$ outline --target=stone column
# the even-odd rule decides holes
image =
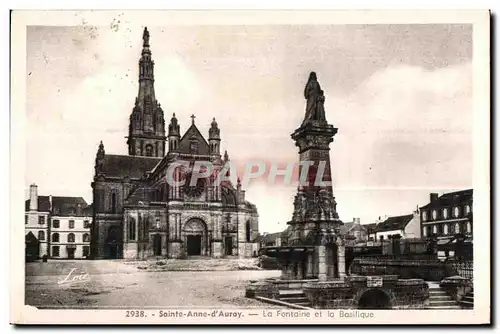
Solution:
[[[327,279],[327,273],[326,254],[326,250],[324,245],[319,245],[321,246],[316,246],[317,255],[318,259],[318,280],[321,281],[326,281]]]
[[[307,271],[306,278],[311,278],[314,276],[313,267],[313,254],[309,253],[308,252],[307,261]]]
[[[297,274],[296,279],[300,279],[299,280],[304,278],[302,272],[303,274],[303,261],[301,260],[300,259],[297,263]]]
[[[345,245],[343,241],[339,242],[338,243],[338,247],[337,251],[338,259],[338,270],[339,278],[344,279],[345,275],[346,277],[345,260]]]

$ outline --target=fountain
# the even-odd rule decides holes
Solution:
[[[265,247],[260,253],[277,258],[282,271],[280,279],[270,279],[259,282],[253,282],[246,288],[246,296],[292,308],[341,308],[345,309],[358,308],[423,308],[428,297],[427,283],[420,279],[401,280],[395,275],[363,276],[346,274],[345,259],[345,238],[340,232],[340,227],[343,223],[339,218],[331,181],[330,156],[329,146],[338,130],[327,122],[324,107],[325,97],[314,72],[311,72],[304,91],[306,101],[306,110],[304,119],[299,128],[294,131],[291,136],[299,150],[299,183],[294,201],[294,209],[291,221],[288,222],[288,236],[279,247]]]

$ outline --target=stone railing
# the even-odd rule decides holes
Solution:
[[[412,278],[417,278],[432,281],[438,281],[445,277],[452,275],[454,271],[453,267],[445,262],[441,262],[436,259],[410,259],[391,257],[360,257],[352,260],[350,271],[352,274],[363,275],[397,275],[398,277],[407,279]]]
[[[279,290],[302,290],[305,284],[318,281],[317,279],[297,280],[270,279],[268,279],[261,281],[250,281],[250,284],[247,286],[245,295],[248,297],[253,298],[257,296],[268,298],[279,299]]]
[[[441,280],[440,285],[443,289],[457,301],[461,301],[466,294],[471,291],[473,287],[473,283],[472,279],[458,276],[451,276],[453,277],[448,277]]]
[[[399,279],[394,275],[384,275],[380,276],[350,276],[343,280],[336,280],[324,282],[311,282],[304,285],[303,290],[314,308],[323,309],[351,309],[366,308],[421,309],[425,308],[429,297],[429,291],[427,283],[421,279]],[[373,305],[363,305],[371,302]]]

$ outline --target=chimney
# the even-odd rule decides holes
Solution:
[[[29,207],[30,211],[37,211],[38,209],[38,199],[37,186],[36,184],[32,184],[31,186],[30,184],[30,203]]]
[[[438,193],[430,193],[430,202],[435,202],[438,198],[439,194],[438,196]]]
[[[360,218],[354,218],[353,221],[353,223],[359,225],[360,223]]]

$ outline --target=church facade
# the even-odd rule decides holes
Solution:
[[[180,125],[175,115],[171,118],[167,130],[165,126],[164,113],[156,98],[154,88],[154,67],[149,44],[149,32],[145,28],[143,36],[143,47],[139,65],[139,91],[130,117],[127,155],[106,154],[104,144],[100,142],[95,161],[95,172],[92,184],[94,209],[91,244],[91,254],[94,259],[111,258],[142,259],[152,257],[183,258],[197,256],[221,257],[228,256],[250,257],[254,255],[252,251],[252,241],[258,236],[258,214],[256,206],[246,200],[239,179],[235,186],[231,181],[216,182],[222,174],[227,176],[229,163],[227,151],[222,157],[220,131],[214,117],[206,140],[196,126],[194,114],[189,128],[181,135]],[[210,164],[214,169],[194,183],[190,182],[196,164]],[[173,178],[176,182],[169,182]]]

